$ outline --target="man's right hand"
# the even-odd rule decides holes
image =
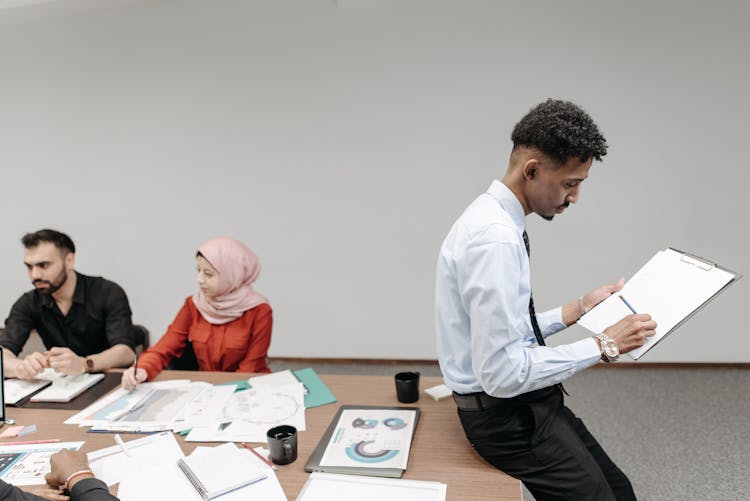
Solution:
[[[17,359],[14,372],[15,377],[22,379],[32,379],[44,371],[44,369],[49,367],[49,362],[46,356],[39,352],[34,352],[22,359]]]
[[[604,333],[613,339],[617,345],[621,354],[627,353],[642,346],[645,342],[647,338],[655,335],[656,322],[647,314],[632,314],[625,317],[613,325],[604,330]]]

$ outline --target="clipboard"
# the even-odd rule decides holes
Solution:
[[[648,339],[642,347],[632,351],[628,355],[635,360],[639,359],[729,287],[740,279],[742,275],[705,258],[670,247],[656,253],[646,264],[631,277],[622,289],[597,305],[579,319],[578,324],[596,334],[600,333],[627,315],[632,313],[618,296],[623,295],[632,306],[634,311],[650,314],[657,323],[656,335]]]
[[[319,472],[362,475],[366,475],[380,477],[399,478],[403,475],[404,469],[400,468],[382,468],[367,466],[363,462],[363,466],[322,466],[321,462],[333,435],[336,431],[342,414],[347,410],[388,410],[411,411],[414,413],[414,424],[410,442],[413,442],[414,435],[416,432],[421,410],[417,407],[406,407],[355,405],[341,405],[304,467],[306,472]]]

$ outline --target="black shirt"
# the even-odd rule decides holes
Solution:
[[[136,332],[132,325],[131,312],[126,294],[120,286],[113,282],[100,277],[90,277],[76,272],[77,280],[71,307],[68,313],[64,316],[51,295],[41,293],[36,289],[23,294],[13,306],[5,324],[5,330],[0,337],[0,345],[18,355],[26,342],[32,329],[36,329],[47,349],[54,347],[67,347],[80,356],[87,356],[101,352],[117,344],[124,344],[135,350],[136,343]]]

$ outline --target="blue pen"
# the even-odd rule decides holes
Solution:
[[[618,296],[628,308],[629,309],[630,309],[633,314],[637,314],[636,310],[632,307],[632,306],[622,295],[618,295]]]

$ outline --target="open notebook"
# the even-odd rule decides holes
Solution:
[[[203,500],[209,500],[243,487],[266,478],[266,474],[252,463],[247,456],[232,443],[227,443],[217,447],[196,449],[190,456],[176,461],[179,467],[199,494]]]
[[[64,403],[69,402],[82,393],[99,382],[104,379],[105,375],[101,373],[94,374],[64,375],[57,373],[50,369],[45,369],[45,371],[36,378],[50,380],[51,384],[43,390],[35,394],[31,398],[31,402],[59,402]]]

